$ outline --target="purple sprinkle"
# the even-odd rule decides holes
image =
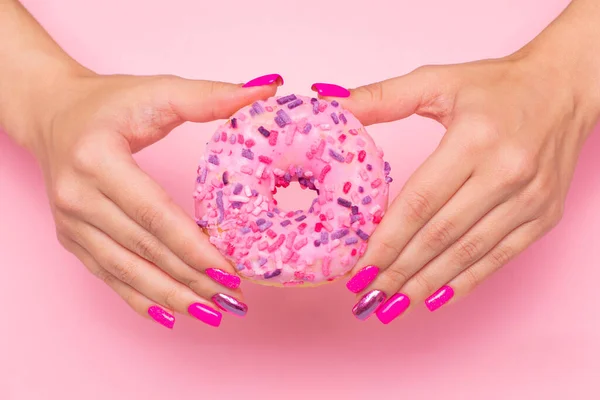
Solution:
[[[253,189],[251,189],[252,198],[253,197],[257,197],[258,195],[258,194],[257,190]]]
[[[207,168],[203,168],[202,172],[200,176],[200,183],[203,184],[207,181],[206,180],[208,170]]]
[[[249,227],[244,227],[240,229],[240,233],[245,234],[249,233],[251,230],[251,228]]]
[[[245,148],[243,148],[242,151],[242,157],[247,158],[247,159],[252,160],[254,159],[254,155],[251,149]]]
[[[366,164],[366,169],[369,171],[371,171],[373,167],[372,166],[371,164]]]
[[[297,107],[302,104],[303,104],[303,101],[301,99],[297,99],[291,102],[287,105],[288,109],[292,109]]]
[[[286,172],[284,175],[283,179],[287,182],[291,182],[291,176],[289,172]]]
[[[262,232],[263,232],[270,228],[273,224],[271,221],[268,221],[261,225],[259,225],[259,231]]]
[[[236,195],[237,195],[242,192],[243,186],[243,185],[239,183],[237,183],[234,188],[233,190],[233,194]]]
[[[210,163],[218,166],[220,164],[219,159],[217,155],[211,154],[208,158],[208,162]]]
[[[266,264],[267,263],[267,259],[268,258],[260,257],[258,261],[259,265],[262,266]]]
[[[197,223],[198,226],[203,228],[207,226],[208,226],[208,221],[202,220],[198,220]]]
[[[264,113],[265,110],[264,109],[258,102],[254,102],[252,106],[252,109],[255,110],[256,114],[260,114]]]
[[[307,187],[308,185],[308,181],[305,177],[301,177],[298,179],[298,183],[302,186]]]
[[[303,213],[302,212],[302,210],[297,210],[293,213],[296,215]]]
[[[386,176],[385,178],[385,182],[387,183],[391,183],[393,180],[394,179],[389,176]]]
[[[236,136],[235,134],[231,134],[229,138],[230,145],[231,144],[235,144],[236,142]]]
[[[267,212],[267,216],[270,218],[273,218],[274,217],[274,213],[272,212]]]
[[[236,267],[237,270],[240,271],[244,269],[246,267],[242,264],[237,264]]]
[[[237,120],[236,118],[232,118],[231,120],[231,124],[232,128],[235,128],[233,129],[237,128]]]
[[[356,233],[361,239],[365,241],[369,239],[369,235],[360,229],[358,229]]]
[[[314,102],[313,105],[313,114],[317,115],[319,112],[319,104],[318,102]]]
[[[277,116],[274,119],[274,120],[280,128],[281,128],[285,127],[286,123],[285,122],[281,117]]]
[[[314,246],[315,247],[319,247],[321,244],[322,243],[318,240],[316,240],[313,242]]]
[[[196,179],[196,182],[199,183],[200,183],[201,178],[200,177],[199,175]]]
[[[235,209],[240,209],[242,207],[243,203],[242,202],[238,202],[236,201],[231,203],[231,207]]]
[[[387,162],[384,162],[384,171],[387,176],[391,171],[391,167],[389,163],[389,162],[385,161]]]
[[[223,173],[222,180],[224,185],[227,185],[229,182],[229,173],[230,172],[226,171]]]
[[[302,167],[298,167],[300,166],[296,167],[296,175],[298,176],[302,176],[303,172],[303,171]]]
[[[337,203],[342,206],[345,207],[350,208],[352,204],[351,203],[349,200],[344,199],[340,197],[340,198],[337,199]]]
[[[279,109],[276,113],[286,124],[290,124],[292,121],[288,114],[283,110]]]
[[[259,226],[264,224],[267,221],[263,218],[259,218],[261,219],[256,220],[256,224]]]
[[[363,193],[364,192],[364,188],[361,186],[358,187],[358,192],[361,193]]]
[[[314,103],[318,101],[318,99],[316,98],[312,98],[310,99],[311,103]]]
[[[314,198],[312,202],[310,207],[308,211],[309,213],[313,213],[314,209],[314,206],[315,204],[318,200],[318,198]]]
[[[282,105],[287,103],[293,100],[295,100],[298,98],[293,94],[286,96],[280,98],[276,100],[279,105]]]
[[[352,213],[352,215],[354,215],[358,214],[359,210],[358,211],[358,206],[354,205],[351,207]]]
[[[331,157],[339,162],[344,163],[345,161],[345,157],[336,152],[332,149],[329,149],[328,153]]]
[[[291,224],[291,221],[289,220],[285,220],[283,221],[279,224],[283,227],[285,227]]]
[[[335,113],[331,113],[331,117],[335,125],[339,124],[339,120],[337,115]]]
[[[268,138],[270,135],[270,131],[265,128],[262,126],[261,125],[258,129],[258,130],[264,137]]]
[[[350,232],[349,229],[345,228],[343,228],[331,234],[331,238],[332,240],[339,239],[345,236]]]
[[[321,237],[320,240],[322,244],[327,244],[329,241],[329,236],[328,232],[323,230],[321,233]]]
[[[334,107],[338,107],[339,105],[339,104],[336,100],[332,100],[334,101],[331,101],[331,105]]]
[[[256,111],[254,109],[250,109],[249,112],[250,116],[252,117],[256,116]]]
[[[302,215],[299,217],[295,218],[295,221],[300,222],[304,220],[305,218],[306,220],[306,215]]]
[[[346,125],[348,121],[347,120],[344,114],[342,113],[340,113],[339,118],[344,124],[345,125]]]
[[[218,132],[215,132],[213,136],[213,140],[214,142],[218,142],[219,141],[221,136],[220,132],[216,131]]]
[[[353,223],[359,220],[360,220],[361,216],[358,214],[352,214],[350,218],[350,222]]]
[[[354,237],[350,237],[350,238],[345,239],[345,245],[349,245],[356,244],[358,242],[358,238]]]
[[[273,210],[274,213],[278,214],[280,210],[279,210],[276,206]]]
[[[362,202],[363,205],[367,205],[367,204],[371,203],[372,199],[369,195],[368,195],[364,197],[361,202]]]
[[[308,134],[312,128],[312,125],[309,123],[307,123],[304,127],[302,131],[303,134]]]
[[[282,270],[281,269],[277,269],[271,272],[268,272],[264,274],[264,279],[267,279],[275,277],[281,274]]]
[[[220,223],[223,221],[224,215],[223,197],[223,193],[222,191],[218,191],[216,195],[216,202],[219,213],[218,218],[218,223]]]

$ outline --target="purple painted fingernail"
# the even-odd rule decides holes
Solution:
[[[189,314],[193,316],[203,322],[211,326],[217,327],[221,324],[222,314],[210,307],[200,303],[194,303],[189,306],[188,309]]]
[[[385,293],[379,290],[372,290],[363,296],[359,301],[353,308],[352,311],[356,318],[360,320],[366,320],[372,313],[376,311],[381,304],[386,301],[386,297]]]
[[[216,282],[222,285],[231,289],[235,289],[239,287],[241,283],[240,277],[229,273],[220,269],[214,268],[209,268],[205,271],[207,275]]]
[[[379,267],[372,265],[370,265],[365,267],[360,270],[347,282],[346,286],[348,290],[354,293],[358,293],[367,287],[375,278],[379,272]]]
[[[397,293],[393,296],[386,302],[377,310],[376,314],[379,320],[384,324],[389,324],[393,320],[403,313],[410,305],[410,301],[409,297],[401,293]]]
[[[231,313],[238,316],[242,317],[246,315],[248,309],[247,305],[231,296],[221,293],[216,293],[212,298],[213,302],[219,307],[223,310]]]
[[[242,87],[246,88],[250,87],[263,86],[270,85],[276,82],[278,86],[282,86],[284,83],[282,76],[278,74],[269,74],[267,75],[261,76],[253,79],[244,84]]]
[[[171,314],[159,306],[154,305],[148,308],[148,313],[155,321],[169,329],[173,328],[175,321],[175,317]]]
[[[350,96],[350,92],[349,90],[338,85],[326,83],[314,83],[311,87],[312,90],[318,92],[322,96],[329,97],[333,97],[346,98]]]
[[[425,304],[430,311],[434,311],[442,306],[448,302],[454,295],[454,291],[451,287],[446,285],[441,288],[428,298],[425,300]]]

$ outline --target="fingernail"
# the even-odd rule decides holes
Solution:
[[[430,311],[434,311],[442,306],[450,300],[454,295],[454,290],[449,286],[444,286],[441,288],[428,298],[425,300],[425,304]]]
[[[212,279],[216,282],[222,285],[231,289],[235,289],[239,287],[241,283],[240,277],[229,273],[220,269],[212,268],[206,269],[206,274]]]
[[[172,329],[174,325],[175,321],[175,317],[171,314],[159,306],[154,305],[148,308],[148,313],[155,321],[168,328],[168,329]]]
[[[188,307],[188,313],[203,322],[209,325],[217,327],[221,324],[222,314],[210,307],[200,303],[194,303]]]
[[[378,266],[370,265],[365,267],[360,270],[348,281],[346,285],[348,290],[354,293],[358,293],[364,289],[374,280],[377,275],[379,271]]]
[[[379,290],[372,290],[363,296],[357,304],[353,307],[352,311],[356,318],[360,320],[366,320],[386,299],[385,293]]]
[[[218,293],[212,297],[213,302],[224,311],[230,312],[235,315],[242,317],[246,315],[248,309],[247,305],[228,295],[222,293]]]
[[[401,293],[397,293],[393,296],[386,302],[377,310],[376,314],[379,320],[384,324],[389,324],[393,320],[403,313],[410,305],[410,301],[409,297]]]
[[[267,75],[261,76],[253,79],[244,84],[242,87],[246,88],[249,87],[263,86],[270,85],[276,82],[278,86],[282,86],[284,83],[282,76],[278,74],[269,74]]]
[[[338,85],[326,83],[314,83],[311,88],[314,91],[318,92],[320,96],[325,96],[345,98],[350,96],[350,92],[349,90]]]

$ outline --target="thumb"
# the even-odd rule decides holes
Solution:
[[[444,111],[448,105],[444,98],[453,98],[444,94],[451,92],[448,85],[444,86],[442,77],[445,73],[444,67],[432,66],[421,67],[406,75],[363,86],[350,90],[350,95],[345,98],[335,98],[340,104],[351,112],[365,125],[369,125],[393,121],[405,118],[413,114],[417,114],[435,119],[444,124]],[[326,97],[328,92],[319,90],[319,84],[315,84],[312,89],[318,91],[321,96]]]

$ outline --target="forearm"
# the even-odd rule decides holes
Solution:
[[[60,88],[60,82],[68,75],[83,68],[67,55],[52,39],[27,11],[15,0],[0,0],[0,125],[17,143],[30,148],[30,132],[36,129],[34,125],[44,118],[45,111]]]

